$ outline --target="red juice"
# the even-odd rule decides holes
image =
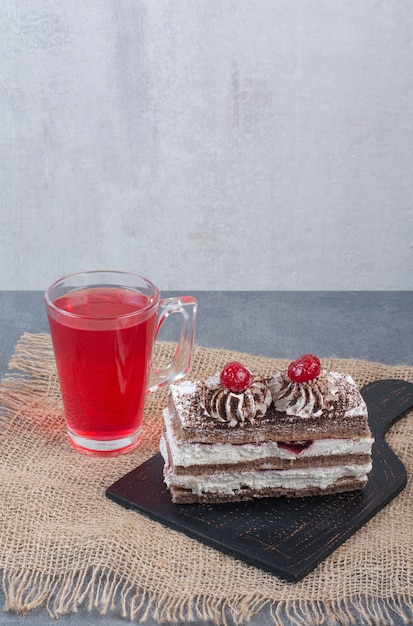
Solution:
[[[67,424],[72,441],[75,446],[103,453],[128,447],[139,438],[147,389],[151,356],[157,321],[157,307],[145,294],[123,287],[104,287],[81,288],[67,293],[54,301],[55,311],[49,314],[49,320]]]

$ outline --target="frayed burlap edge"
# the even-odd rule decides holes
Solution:
[[[155,619],[161,622],[207,622],[226,625],[245,623],[262,610],[266,610],[273,623],[280,626],[288,620],[295,625],[356,623],[355,615],[366,624],[413,623],[412,570],[412,551],[408,553],[406,583],[393,589],[378,589],[349,587],[345,596],[320,592],[333,573],[348,566],[353,567],[351,552],[340,549],[336,560],[334,555],[300,583],[286,583],[224,555],[217,556],[215,551],[175,532],[162,527],[154,522],[146,521],[150,531],[171,544],[181,541],[183,553],[191,549],[195,555],[201,554],[204,568],[212,567],[211,576],[224,576],[225,571],[238,580],[238,585],[226,585],[223,578],[221,587],[207,582],[194,593],[191,587],[176,589],[165,580],[158,587],[148,584],[147,571],[138,568],[132,578],[120,570],[112,571],[108,565],[81,563],[65,571],[54,572],[36,559],[40,553],[32,549],[32,561],[24,558],[24,554],[7,554],[1,561],[2,580],[6,598],[5,610],[25,614],[39,607],[45,607],[53,618],[82,609],[103,614],[116,614],[138,622]],[[10,363],[11,372],[1,383],[1,395],[4,406],[0,416],[0,427],[11,440],[15,431],[21,435],[29,417],[35,417],[29,425],[34,438],[58,455],[69,455],[87,471],[92,467],[89,458],[85,461],[66,447],[64,430],[55,428],[55,415],[48,421],[50,413],[62,412],[49,335],[24,334],[19,342]],[[240,358],[251,368],[266,375],[274,368],[285,366],[284,361],[220,350],[212,350],[195,346],[192,376],[213,372],[231,358]],[[350,373],[359,385],[381,378],[398,378],[413,382],[413,368],[406,366],[393,367],[354,360],[327,359],[324,364],[328,369],[338,369]],[[135,457],[129,456],[125,463],[107,461],[102,476],[101,489],[156,452],[160,426],[158,418],[151,422],[149,417],[148,442]],[[135,523],[139,514],[121,509],[113,503],[104,502],[108,510],[120,517],[132,516]],[[174,344],[163,344],[158,349],[158,357],[163,358],[174,350]],[[370,537],[372,542],[380,531],[380,519],[375,519]],[[0,459],[6,470],[12,467],[13,459],[4,455]],[[155,405],[161,406],[165,399],[161,394],[156,403],[148,402],[148,411],[153,412]],[[399,450],[405,462],[412,449],[406,445]],[[24,513],[24,503],[17,502],[16,515]],[[30,545],[30,532],[21,527],[22,533]],[[412,505],[404,494],[404,511]],[[100,545],[98,536],[92,550]],[[53,544],[53,549],[59,549],[59,541]],[[376,517],[386,519],[383,511]],[[345,569],[340,576],[350,575]],[[162,579],[161,567],[157,575]],[[103,507],[103,497],[98,506]],[[397,435],[391,441],[397,443]],[[358,544],[350,538],[349,543]]]
[[[98,568],[92,571],[71,572],[62,576],[54,577],[31,572],[22,572],[18,575],[3,575],[2,583],[6,593],[5,610],[25,616],[39,607],[44,607],[51,618],[58,619],[64,615],[77,612],[81,607],[91,613],[95,611],[102,615],[118,615],[126,620],[143,623],[153,619],[161,624],[172,623],[194,623],[207,622],[222,626],[240,626],[247,623],[256,615],[264,610],[274,626],[283,626],[287,623],[296,626],[339,626],[350,624],[369,626],[389,626],[413,623],[413,601],[411,596],[402,595],[380,601],[360,594],[353,597],[335,601],[323,602],[312,600],[285,600],[275,601],[255,594],[250,596],[240,593],[230,598],[219,598],[213,599],[198,595],[172,599],[168,593],[155,595],[141,589],[123,585],[121,580]]]

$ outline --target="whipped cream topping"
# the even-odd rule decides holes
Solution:
[[[274,403],[275,409],[280,412],[284,412],[288,415],[295,415],[301,417],[316,417],[321,415],[323,411],[331,409],[338,396],[339,382],[346,376],[335,372],[328,372],[322,371],[319,376],[308,382],[298,383],[291,381],[287,373],[287,369],[276,373],[269,383],[269,385]]]
[[[256,418],[262,417],[266,412],[272,401],[271,393],[266,382],[260,377],[256,377],[250,386],[244,391],[239,393],[230,391],[221,386],[219,380],[219,372],[205,381],[204,392],[201,397],[201,405],[206,414],[222,422],[228,422],[231,427],[235,426],[246,421],[252,422]]]

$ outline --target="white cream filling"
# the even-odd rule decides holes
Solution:
[[[205,492],[231,495],[244,487],[258,491],[266,488],[301,489],[316,487],[322,489],[326,489],[340,479],[350,477],[355,478],[359,481],[365,481],[372,467],[371,463],[363,465],[347,465],[336,467],[279,470],[270,470],[259,472],[253,472],[225,473],[209,475],[175,475],[170,469],[165,472],[165,482],[168,487],[173,486],[183,488],[199,495]]]
[[[375,439],[369,437],[357,439],[338,439],[328,438],[314,441],[309,447],[301,451],[298,455],[278,446],[276,442],[266,442],[258,444],[245,444],[235,445],[227,443],[207,444],[199,443],[177,442],[173,434],[172,417],[169,411],[165,408],[164,417],[166,429],[166,437],[174,466],[190,467],[192,465],[207,465],[232,464],[273,457],[281,459],[309,458],[327,455],[361,454],[371,454],[372,445]]]

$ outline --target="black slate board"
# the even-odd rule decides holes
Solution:
[[[361,391],[369,410],[369,422],[376,441],[373,447],[373,469],[366,487],[360,492],[297,499],[291,498],[262,499],[248,502],[208,505],[176,505],[171,502],[170,495],[163,482],[163,458],[158,454],[111,485],[106,492],[107,497],[125,507],[135,509],[151,518],[219,550],[289,581],[298,581],[307,575],[322,561],[392,500],[406,485],[407,477],[404,465],[385,442],[384,436],[389,427],[413,406],[413,384],[398,380],[381,380],[366,385]]]

